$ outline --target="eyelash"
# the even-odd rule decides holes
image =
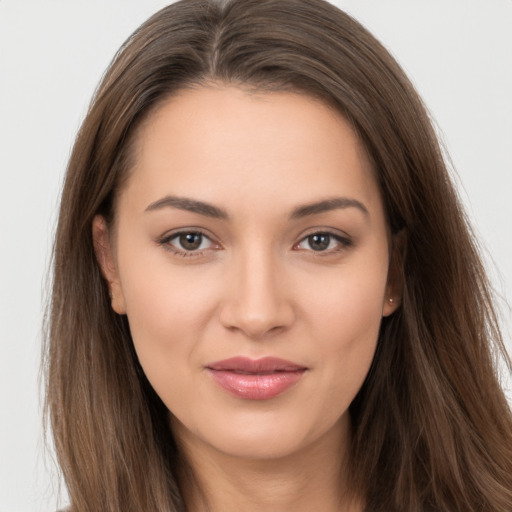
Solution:
[[[341,252],[346,249],[352,246],[354,244],[350,238],[328,230],[316,230],[305,235],[298,243],[294,245],[294,248],[307,241],[311,237],[321,235],[327,236],[334,240],[338,243],[338,247],[329,250],[316,251],[312,249],[309,250],[305,249],[306,251],[311,252],[314,256],[319,257],[324,257],[332,255],[332,254]],[[332,240],[330,240],[329,243],[330,244]]]
[[[201,242],[205,239],[209,240],[215,246],[214,250],[218,250],[220,245],[215,243],[206,233],[199,229],[190,229],[175,232],[164,236],[158,240],[158,244],[162,246],[167,250],[180,257],[199,257],[204,255],[205,252],[211,248],[200,250],[194,250],[180,249],[172,245],[171,241],[185,235],[199,235],[203,238]],[[336,241],[340,247],[332,249],[317,251],[313,249],[297,249],[309,252],[316,257],[325,257],[340,252],[354,245],[350,238],[342,236],[329,230],[318,230],[309,233],[302,237],[300,241],[293,246],[294,249],[303,243],[309,238],[316,235],[325,235]],[[330,239],[329,246],[331,241]]]
[[[172,245],[171,241],[185,235],[200,235],[203,239],[207,239],[211,241],[211,237],[209,237],[206,233],[199,229],[191,229],[187,230],[183,230],[175,232],[165,236],[158,240],[159,245],[163,246],[167,250],[171,252],[175,255],[181,257],[196,257],[204,255],[205,249],[201,250],[192,250],[180,249]],[[213,244],[218,246],[219,245],[212,241]]]

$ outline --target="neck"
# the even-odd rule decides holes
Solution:
[[[187,468],[182,468],[180,480],[188,512],[233,512],[241,510],[252,512],[275,510],[283,512],[307,512],[320,509],[324,512],[362,512],[360,501],[350,497],[347,488],[347,451],[350,430],[348,419],[338,425],[313,444],[285,457],[269,459],[248,459],[220,452],[211,446],[192,441],[192,435],[181,426],[174,424],[173,429],[180,445],[183,457],[187,462]]]

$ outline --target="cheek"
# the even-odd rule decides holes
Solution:
[[[375,336],[379,328],[383,312],[383,304],[386,287],[387,275],[387,262],[369,260],[363,260],[357,265],[348,265],[327,276],[323,283],[310,284],[308,293],[304,300],[304,311],[308,318],[311,325],[332,334],[328,339],[336,338],[341,341],[332,345],[342,347],[363,338]]]
[[[198,291],[198,270],[190,272],[169,264],[167,255],[152,258],[142,251],[124,251],[124,259],[119,262],[120,273],[127,314],[133,341],[140,363],[149,379],[159,394],[159,383],[170,384],[194,357],[196,348],[200,345],[201,335],[215,309],[213,293],[204,286]]]
[[[326,404],[327,410],[330,400],[335,402],[342,396],[345,404],[341,407],[347,407],[357,393],[366,377],[375,353],[382,317],[382,307],[386,284],[387,268],[381,265],[371,267],[352,268],[349,273],[340,272],[339,279],[332,279],[324,292],[310,294],[308,300],[308,311],[309,325],[312,330],[310,337],[316,341],[318,365],[321,369],[322,383],[330,392]]]
[[[181,283],[177,277],[171,285],[165,280],[159,279],[153,282],[148,279],[135,286],[127,288],[127,314],[135,350],[140,364],[153,389],[171,411],[186,411],[194,399],[194,388],[186,385],[190,378],[190,371],[199,370],[198,361],[203,338],[204,326],[209,316],[209,302],[204,295],[190,290],[190,283]]]

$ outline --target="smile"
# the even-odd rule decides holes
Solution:
[[[264,400],[276,397],[297,383],[308,368],[285,360],[271,357],[254,360],[243,357],[237,357],[216,362],[205,367],[215,382],[226,391],[235,396],[249,400]]]

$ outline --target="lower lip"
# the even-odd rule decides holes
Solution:
[[[279,395],[297,383],[305,372],[305,369],[290,371],[277,372],[266,374],[244,374],[223,370],[216,370],[208,369],[208,370],[214,381],[231,394],[240,398],[251,400],[264,400],[273,398]]]

